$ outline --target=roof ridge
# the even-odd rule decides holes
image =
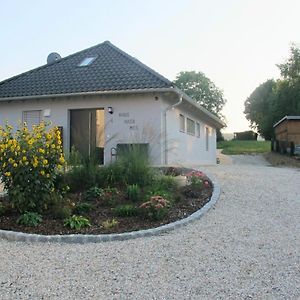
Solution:
[[[109,41],[102,42],[105,43],[125,57],[138,65],[143,68],[151,74],[157,77],[164,82],[164,83],[169,84],[173,87],[174,87],[174,85],[171,81],[149,67],[140,61],[136,58],[128,54],[113,44]]]
[[[29,74],[37,71],[44,68],[48,67],[66,60],[71,57],[81,53],[85,51],[90,50],[99,46],[103,44],[112,44],[108,41],[104,41],[104,42],[98,44],[71,54],[58,60],[54,62],[49,64],[47,63],[43,65],[38,67],[14,76],[4,80],[0,82],[0,85],[4,84],[12,80],[14,80],[27,74]]]

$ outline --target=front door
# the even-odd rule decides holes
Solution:
[[[78,110],[70,110],[70,144],[84,157],[89,157],[93,156],[99,164],[103,164],[104,140],[104,109],[82,109]]]

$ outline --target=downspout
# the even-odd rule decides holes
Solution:
[[[168,163],[168,156],[167,149],[168,145],[167,140],[167,112],[172,109],[181,104],[183,100],[183,96],[181,95],[180,94],[179,101],[174,104],[173,104],[169,106],[164,110],[163,117],[164,120],[163,121],[164,129],[163,127],[164,137],[164,164],[167,165]]]

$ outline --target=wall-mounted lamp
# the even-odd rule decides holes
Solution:
[[[113,114],[113,108],[112,107],[108,107],[108,112],[111,114]]]

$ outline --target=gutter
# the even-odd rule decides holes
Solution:
[[[18,101],[40,99],[52,98],[73,97],[83,96],[104,95],[126,94],[136,93],[140,93],[159,92],[174,92],[174,88],[152,88],[154,89],[149,88],[147,89],[138,89],[118,90],[96,91],[92,92],[88,92],[68,93],[58,94],[38,95],[28,96],[10,97],[0,98],[0,101],[5,101],[9,102],[14,101]]]
[[[179,101],[174,104],[171,105],[166,108],[163,113],[163,124],[164,142],[164,164],[167,165],[168,163],[168,157],[167,148],[168,144],[167,139],[167,112],[172,109],[181,104],[183,100],[183,98],[182,94],[180,94],[179,99]]]
[[[182,95],[187,102],[198,109],[206,115],[212,119],[218,124],[220,128],[225,127],[226,127],[226,123],[225,123],[219,119],[219,118],[203,107],[197,103],[189,96],[177,88],[175,86],[176,93]]]

